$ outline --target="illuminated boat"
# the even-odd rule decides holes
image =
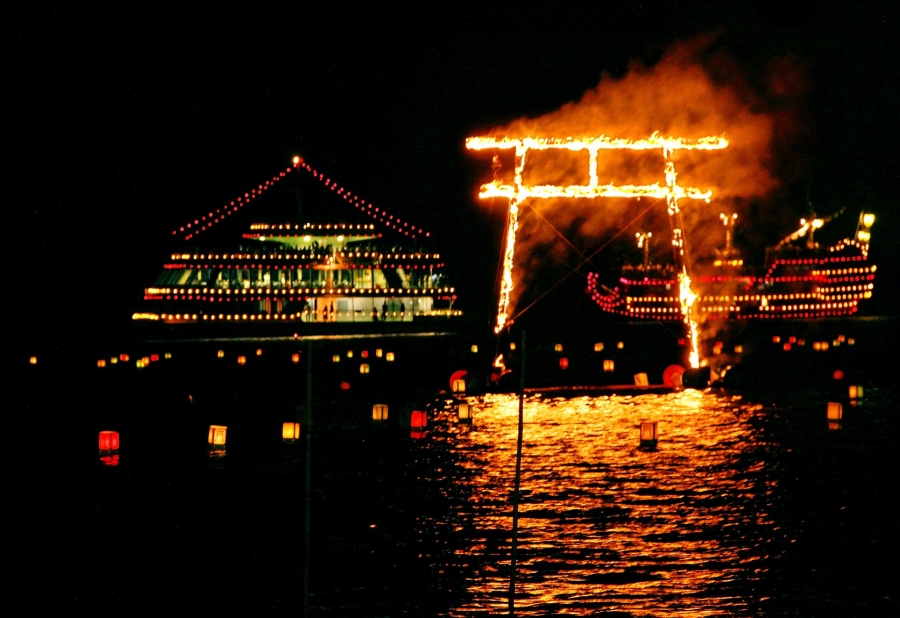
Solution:
[[[731,243],[731,229],[736,217],[721,215],[726,228],[726,246],[718,252],[712,264],[699,265],[691,279],[696,295],[692,310],[697,319],[730,320],[802,319],[853,315],[858,311],[860,301],[872,297],[876,266],[868,263],[870,232],[875,215],[862,213],[854,235],[825,248],[813,241],[814,232],[823,226],[827,219],[801,220],[801,228],[767,251],[764,269],[753,272],[748,269]],[[639,245],[644,248],[644,261],[641,265],[625,267],[617,283],[610,286],[604,285],[598,272],[588,274],[587,293],[605,311],[631,318],[660,320],[683,320],[683,315],[679,295],[678,273],[673,267],[650,264],[648,257],[648,237],[638,233]]]
[[[184,246],[170,254],[154,284],[144,289],[142,308],[132,316],[136,322],[171,325],[205,325],[225,335],[229,325],[247,324],[293,325],[291,333],[346,331],[356,329],[367,332],[411,331],[424,324],[430,329],[449,329],[463,313],[454,306],[458,295],[447,279],[441,254],[423,246],[431,241],[427,232],[381,210],[326,178],[297,156],[293,165],[233,201],[172,232]],[[297,176],[304,170],[375,223],[317,223],[309,222],[253,223],[240,237],[228,242],[201,243],[207,231],[262,196],[291,175]]]

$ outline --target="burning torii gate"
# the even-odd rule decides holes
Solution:
[[[503,271],[495,332],[499,333],[508,321],[509,300],[513,285],[512,275],[519,206],[526,198],[635,198],[646,197],[666,199],[673,235],[672,241],[675,258],[679,265],[680,301],[685,322],[689,328],[691,343],[691,366],[699,366],[696,322],[692,319],[691,308],[696,297],[690,286],[690,280],[684,260],[684,241],[682,223],[678,200],[683,198],[710,201],[711,191],[680,187],[676,181],[677,176],[670,155],[675,150],[720,150],[728,146],[728,141],[721,137],[710,136],[692,140],[681,138],[664,138],[655,133],[646,139],[632,140],[602,136],[578,139],[568,138],[517,138],[471,137],[466,140],[466,149],[479,150],[515,149],[515,170],[513,184],[503,184],[497,179],[481,187],[479,198],[503,197],[509,199],[509,207],[505,243]],[[600,150],[622,150],[662,150],[665,167],[665,185],[600,185],[597,175],[597,157]],[[589,183],[585,185],[542,185],[530,186],[523,184],[522,178],[528,150],[552,150],[589,151]]]

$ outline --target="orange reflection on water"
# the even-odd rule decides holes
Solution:
[[[774,526],[761,497],[769,493],[759,440],[751,422],[761,407],[743,403],[739,397],[687,391],[665,395],[530,399],[525,403],[516,607],[521,614],[554,612],[582,614],[625,609],[639,616],[681,611],[693,616],[730,615],[747,611],[746,599],[728,590],[736,578],[746,586],[762,574],[748,567]],[[477,430],[456,438],[469,501],[460,508],[470,511],[477,531],[468,550],[457,550],[486,565],[479,580],[470,583],[471,602],[456,609],[460,615],[484,611],[505,612],[509,572],[509,537],[519,401],[510,395],[468,400],[478,411]],[[656,451],[640,450],[640,422],[658,421],[659,439]]]

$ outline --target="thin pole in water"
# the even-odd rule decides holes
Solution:
[[[518,427],[515,476],[513,497],[513,518],[511,548],[511,563],[509,593],[509,612],[511,616],[515,615],[514,602],[517,561],[517,553],[518,511],[520,487],[522,453],[525,377],[525,331],[523,330],[521,336],[519,395],[518,422]]]
[[[306,452],[305,463],[305,483],[304,496],[305,504],[304,537],[303,591],[303,614],[305,618],[309,616],[309,600],[310,594],[309,583],[311,529],[310,524],[311,500],[311,439],[312,417],[312,342],[308,342],[307,354],[306,397],[306,409],[305,448]]]

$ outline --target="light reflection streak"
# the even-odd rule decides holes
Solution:
[[[756,435],[752,421],[760,407],[743,403],[740,398],[689,391],[667,395],[617,396],[570,399],[533,397],[526,402],[520,532],[517,610],[521,615],[545,615],[547,611],[582,614],[607,610],[628,610],[635,616],[684,611],[693,616],[718,616],[748,613],[746,589],[765,572],[754,572],[754,558],[767,538],[778,535],[764,499],[769,483],[761,456],[766,447]],[[453,437],[464,469],[461,492],[471,498],[459,508],[476,519],[470,546],[455,553],[484,565],[478,579],[470,583],[471,602],[455,609],[454,616],[506,609],[505,590],[508,585],[510,505],[515,459],[517,400],[507,395],[468,400],[477,411],[477,430]],[[640,421],[659,421],[660,438],[657,452],[648,453],[638,450]]]

